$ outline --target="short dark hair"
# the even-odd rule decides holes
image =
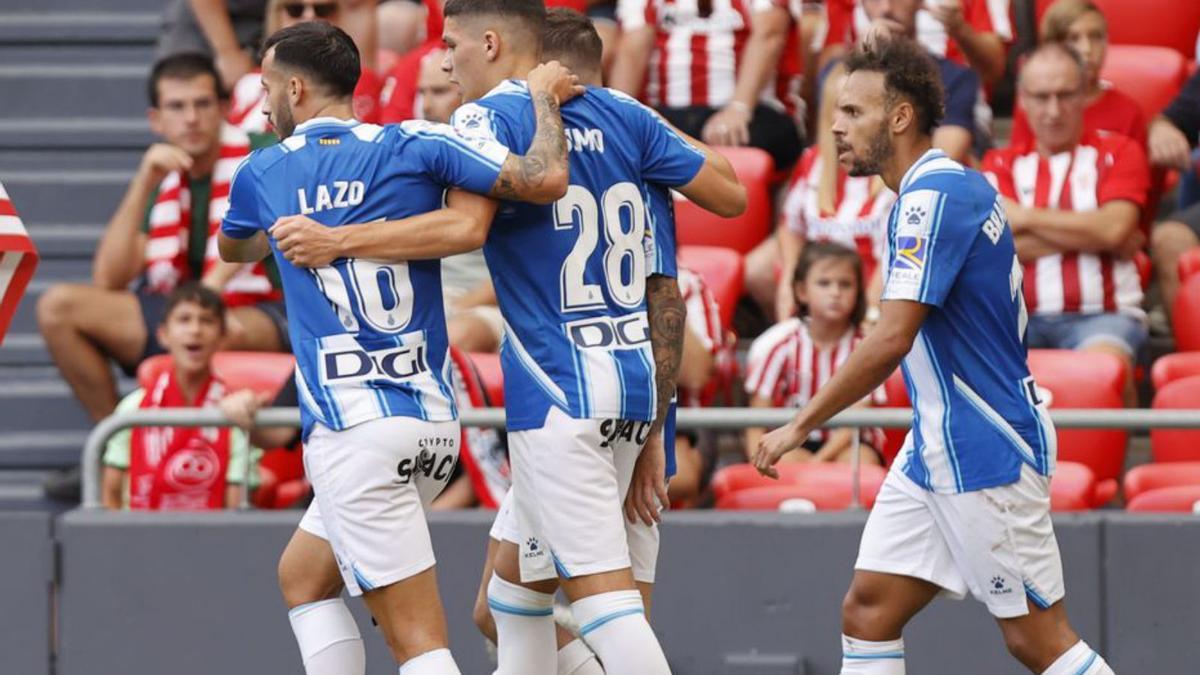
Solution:
[[[169,316],[180,305],[186,303],[192,303],[215,313],[223,330],[225,325],[225,303],[217,292],[196,281],[185,281],[178,286],[169,294],[161,323],[165,325]]]
[[[603,43],[590,18],[572,9],[563,7],[547,8],[545,25],[542,35],[542,59],[547,60],[559,60],[569,67],[593,69],[599,71],[602,66]]]
[[[159,105],[159,95],[158,86],[160,81],[164,79],[189,80],[202,75],[210,75],[213,79],[215,89],[219,99],[226,99],[226,93],[222,86],[220,76],[212,59],[207,55],[196,52],[186,52],[167,56],[157,61],[152,67],[147,85],[147,92],[150,105],[156,109]]]
[[[310,77],[330,95],[339,98],[352,97],[361,74],[361,63],[358,49],[349,35],[339,28],[323,21],[307,21],[275,32],[265,40],[262,49],[263,56],[274,47],[276,63],[299,70]]]
[[[856,48],[845,61],[847,75],[857,71],[879,72],[885,76],[885,99],[890,108],[901,95],[914,106],[920,131],[925,135],[931,135],[944,116],[944,96],[940,72],[932,57],[913,40],[904,37],[877,40],[869,45],[865,43]]]
[[[832,259],[846,261],[852,265],[857,284],[855,303],[850,318],[851,324],[856,327],[863,322],[867,308],[862,260],[857,251],[837,242],[821,240],[806,243],[800,255],[793,277],[793,284],[803,283],[812,267],[819,261]],[[802,318],[808,314],[807,305],[799,305],[799,314]]]
[[[539,41],[537,46],[539,49],[547,18],[547,10],[543,0],[446,0],[443,9],[443,16],[447,18],[491,15],[515,21],[530,31],[534,39]]]

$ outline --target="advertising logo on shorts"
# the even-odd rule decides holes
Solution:
[[[196,439],[168,458],[163,473],[168,484],[176,490],[189,491],[204,489],[211,485],[217,478],[220,465],[219,457],[213,449]]]

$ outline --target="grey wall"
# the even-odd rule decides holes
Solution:
[[[117,673],[128,674],[299,673],[299,659],[274,582],[275,563],[299,517],[294,513],[184,515],[72,513],[59,519],[56,534],[61,550],[58,674]],[[834,675],[839,669],[839,606],[849,578],[863,518],[852,513],[797,516],[743,513],[688,512],[668,514],[652,618],[676,674]],[[1055,518],[1068,581],[1068,608],[1073,622],[1084,638],[1107,653],[1118,673],[1193,673],[1200,651],[1200,519],[1087,514]],[[925,675],[998,675],[1024,672],[1004,654],[998,630],[982,606],[974,602],[937,601],[906,632],[909,672]],[[491,672],[482,643],[470,621],[490,517],[487,513],[436,514],[433,528],[443,602],[447,607],[454,650],[465,675]],[[369,626],[358,602],[353,600],[368,647],[369,673],[394,672],[381,637]],[[41,574],[43,589],[49,573],[35,565],[26,576]],[[3,667],[0,672],[46,672]],[[0,520],[0,541],[10,542]],[[25,583],[5,573],[16,589]]]
[[[0,513],[0,672],[43,675],[50,672],[51,591],[54,569],[54,555],[50,514],[33,512]]]

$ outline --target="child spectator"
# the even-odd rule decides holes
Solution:
[[[751,407],[803,407],[845,361],[861,338],[859,328],[866,310],[861,259],[854,250],[833,242],[814,242],[806,246],[793,275],[793,291],[800,315],[778,323],[753,342],[748,356],[746,385]],[[843,428],[834,430],[818,429],[801,448],[784,455],[783,461],[850,462],[854,429]],[[861,430],[860,458],[864,463],[881,464],[881,432],[877,429]],[[747,458],[752,456],[763,433],[763,428],[747,428],[745,435]],[[868,397],[859,406],[869,406],[873,401]]]
[[[862,261],[864,277],[869,280],[867,288],[868,316],[877,305],[882,286],[879,277],[878,253],[883,249],[887,217],[896,196],[876,177],[850,177],[838,163],[838,154],[831,129],[837,94],[845,78],[842,68],[837,64],[828,73],[822,85],[818,123],[817,144],[806,149],[797,166],[783,204],[775,237],[766,240],[747,255],[745,270],[747,291],[776,322],[795,316],[796,309],[791,280],[806,242],[835,240],[857,250]]]
[[[1108,28],[1106,20],[1100,8],[1090,0],[1057,0],[1047,11],[1042,20],[1040,30],[1040,41],[1064,43],[1078,54],[1084,63],[1086,71],[1084,126],[1086,130],[1115,132],[1133,139],[1145,148],[1147,144],[1147,122],[1137,102],[1100,78],[1108,47]],[[1011,144],[1015,146],[1032,143],[1033,137],[1026,114],[1020,105],[1014,108]]]
[[[201,510],[237,507],[244,482],[249,476],[251,487],[257,483],[254,471],[248,471],[247,463],[253,461],[247,435],[238,428],[214,428],[138,427],[120,432],[109,441],[104,454],[103,501],[106,508],[142,510]],[[164,371],[147,389],[137,389],[119,402],[118,413],[142,409],[187,407],[198,408],[216,407],[226,394],[225,384],[212,372],[212,360],[225,330],[224,306],[218,294],[196,283],[187,283],[174,290],[169,299],[162,324],[158,328],[158,339],[172,359],[172,367]]]

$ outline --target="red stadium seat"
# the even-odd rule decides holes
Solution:
[[[1196,246],[1183,253],[1179,259],[1177,269],[1180,282],[1185,282],[1193,276],[1200,272],[1200,246]]]
[[[784,462],[777,465],[780,475],[778,480],[762,476],[751,464],[737,464],[725,467],[716,472],[712,481],[712,488],[718,502],[739,492],[782,487],[799,487],[823,493],[844,491],[848,503],[853,477],[849,464]],[[873,504],[875,496],[886,477],[887,470],[874,465],[864,465],[860,467],[862,499],[865,504]]]
[[[719,307],[722,327],[728,329],[731,324],[735,308],[743,290],[743,258],[738,252],[728,248],[712,246],[686,245],[678,247],[678,258],[681,265],[697,273],[708,287]]]
[[[1122,408],[1126,373],[1124,364],[1115,355],[1065,350],[1034,350],[1029,351],[1029,366],[1038,386],[1050,392],[1050,408]],[[1119,430],[1093,429],[1060,429],[1057,433],[1059,460],[1082,463],[1092,470],[1098,480],[1091,506],[1100,506],[1108,502],[1117,491],[1117,480],[1124,466],[1127,443],[1127,432]]]
[[[224,380],[228,389],[232,391],[248,388],[273,396],[280,390],[287,378],[293,375],[295,364],[292,354],[280,353],[250,352],[218,352],[213,358],[213,368],[217,375]],[[139,386],[147,387],[166,369],[170,367],[171,360],[169,355],[162,354],[145,359],[140,365],[137,372]]]
[[[1107,19],[1110,46],[1108,61],[1112,60],[1112,47],[1122,45],[1152,45],[1171,48],[1190,61],[1195,56],[1197,35],[1200,31],[1200,3],[1188,0],[1095,0]]]
[[[1051,500],[1051,511],[1083,511],[1092,509],[1092,502],[1095,492],[1095,478],[1093,472],[1085,465],[1075,462],[1063,462],[1058,463],[1050,484]]]
[[[1189,486],[1200,486],[1200,461],[1195,462],[1178,462],[1156,463],[1142,465],[1132,468],[1126,475],[1124,481],[1125,500],[1131,500],[1141,494],[1149,491],[1167,487]]]
[[[727,510],[777,511],[789,500],[801,500],[809,502],[819,511],[837,511],[849,508],[851,501],[851,493],[848,486],[818,485],[776,485],[764,487],[750,488],[732,493],[719,500],[716,505],[716,509]],[[873,505],[876,492],[869,493],[864,489],[863,496],[863,504],[867,509]]]
[[[761,149],[746,147],[738,148],[722,147],[716,149],[731,162],[738,177],[747,190],[747,210],[739,217],[728,219],[722,218],[704,210],[687,200],[676,200],[676,225],[678,244],[685,245],[724,246],[745,255],[768,236],[772,223],[772,204],[769,190],[772,173],[774,169],[771,156]]]
[[[898,369],[885,381],[886,404],[881,407],[896,408],[907,408],[911,406],[903,378],[902,370]],[[881,451],[885,461],[890,466],[902,447],[909,430],[905,428],[884,428],[884,446]]]
[[[468,355],[484,384],[491,405],[496,407],[503,406],[504,402],[503,375],[498,354],[474,352]]]
[[[1152,429],[1150,433],[1152,458],[1154,462],[1181,462],[1200,461],[1200,431],[1181,429]],[[1200,418],[1200,376],[1191,376],[1168,383],[1156,393],[1152,405],[1153,409],[1196,409]]]
[[[1172,309],[1172,325],[1177,351],[1200,351],[1200,275],[1194,275],[1181,285]]]
[[[1188,60],[1177,51],[1168,47],[1125,44],[1114,44],[1109,47],[1101,77],[1138,102],[1148,120],[1157,115],[1178,93],[1187,77]],[[1193,50],[1195,44],[1193,32]]]
[[[1166,487],[1148,491],[1131,500],[1127,505],[1126,510],[1133,512],[1173,512],[1196,513],[1200,507],[1200,484],[1191,486]]]
[[[1161,389],[1171,382],[1187,377],[1200,376],[1200,352],[1177,352],[1162,356],[1154,362],[1151,372],[1152,384],[1156,391]]]

